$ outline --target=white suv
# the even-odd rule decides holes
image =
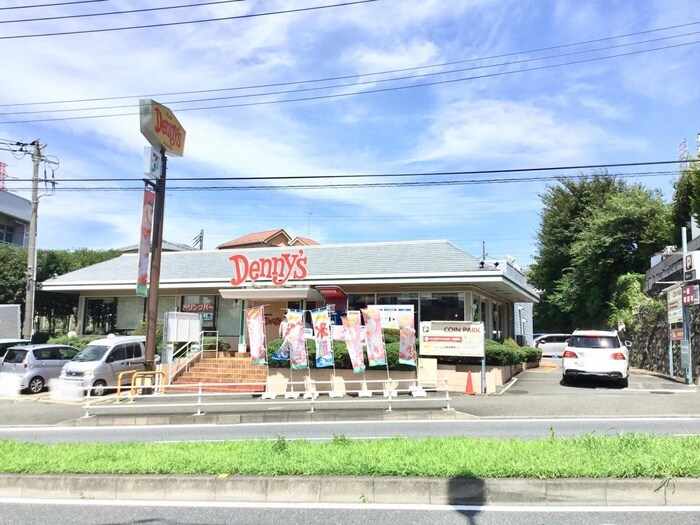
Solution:
[[[628,341],[622,344],[616,332],[595,330],[575,330],[569,339],[563,353],[562,365],[563,383],[568,385],[575,376],[596,376],[617,379],[622,387],[628,387],[629,365],[629,353],[628,348],[632,344]]]

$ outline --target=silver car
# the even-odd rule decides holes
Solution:
[[[4,358],[0,364],[0,373],[20,376],[20,388],[34,394],[42,392],[50,379],[58,378],[64,365],[76,356],[80,350],[71,346],[56,344],[30,344],[19,346],[11,346],[6,350]]]

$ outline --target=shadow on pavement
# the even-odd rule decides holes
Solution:
[[[451,479],[448,487],[447,504],[454,505],[470,505],[478,506],[485,505],[487,501],[486,485],[482,478],[472,478],[456,477]],[[478,510],[468,510],[459,510],[458,513],[466,518],[466,523],[472,525],[476,525],[477,521],[475,519],[479,512]]]

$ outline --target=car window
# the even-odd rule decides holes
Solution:
[[[48,360],[51,359],[51,349],[35,349],[33,350],[34,358],[38,361]]]
[[[127,359],[133,359],[142,357],[142,352],[141,345],[138,343],[134,343],[127,346]]]
[[[120,345],[122,346],[115,347],[111,352],[107,359],[108,362],[121,361],[126,359],[126,350],[125,345]]]
[[[572,336],[569,341],[569,346],[576,348],[620,348],[620,343],[618,337],[606,336]]]
[[[59,351],[60,355],[60,359],[68,360],[72,359],[77,355],[78,351],[77,349],[66,347],[62,347]]]
[[[568,340],[570,336],[566,335],[561,335],[563,336],[558,336],[555,338],[556,342],[558,342],[562,343],[567,341]]]
[[[82,362],[97,361],[101,360],[109,348],[108,346],[98,345],[88,345],[81,350],[73,359],[75,361]]]
[[[27,354],[27,350],[15,349],[11,348],[7,350],[5,355],[4,362],[12,364],[18,364],[23,362]]]

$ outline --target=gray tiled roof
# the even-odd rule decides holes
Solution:
[[[170,281],[207,281],[230,280],[234,273],[233,263],[228,258],[235,254],[245,255],[250,260],[303,250],[308,258],[308,277],[335,275],[357,275],[382,277],[400,274],[433,274],[447,272],[465,272],[478,270],[479,260],[463,251],[447,240],[380,243],[322,245],[295,247],[275,247],[162,253],[161,266],[161,284]],[[136,282],[137,254],[125,254],[119,257],[45,281],[44,286],[77,284],[90,282],[109,283]]]

